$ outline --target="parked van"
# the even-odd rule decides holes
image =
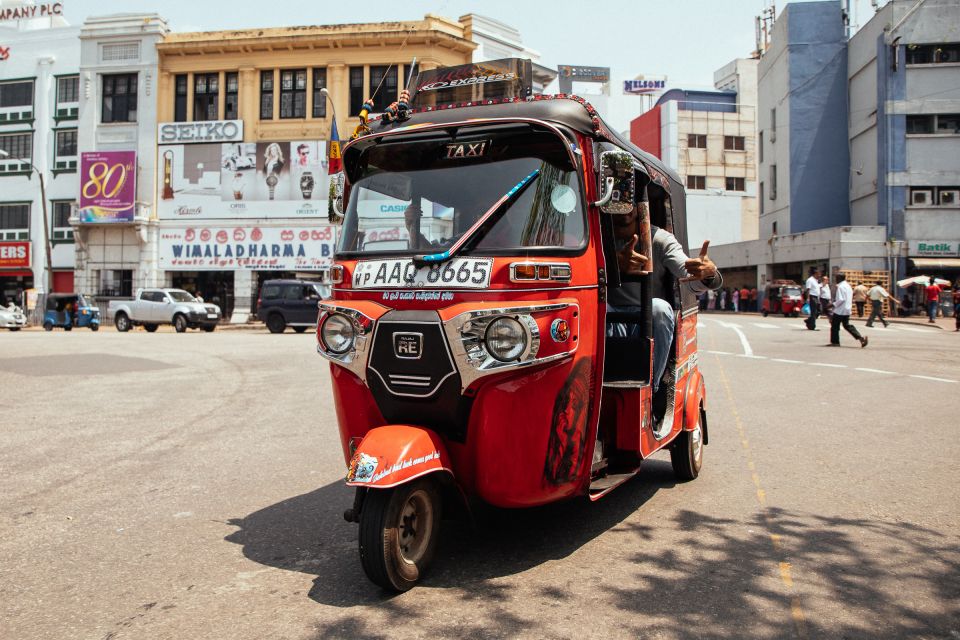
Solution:
[[[298,280],[270,280],[263,283],[257,305],[257,318],[264,322],[271,333],[282,333],[289,325],[299,334],[316,325],[318,312],[318,304],[322,297],[319,285],[313,282]]]

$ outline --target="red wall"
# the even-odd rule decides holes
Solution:
[[[630,141],[641,149],[661,159],[661,108],[659,105],[630,122]]]
[[[72,293],[74,290],[74,271],[54,271],[52,287],[54,292],[63,293]]]

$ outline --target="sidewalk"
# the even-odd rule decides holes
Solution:
[[[243,324],[236,324],[222,323],[217,325],[216,331],[230,331],[267,330],[263,322],[252,322]],[[29,325],[21,329],[21,331],[34,332],[44,332],[42,325]],[[99,332],[117,332],[113,324],[104,323],[100,327]],[[158,332],[174,332],[173,325],[162,325],[158,328]],[[71,331],[86,332],[91,332],[89,328],[80,328],[74,327]],[[146,332],[142,327],[133,327],[130,332]],[[65,330],[58,327],[52,331],[61,332]]]
[[[951,317],[938,317],[935,323],[929,323],[926,315],[914,315],[906,317],[886,317],[887,321],[892,324],[904,324],[943,330],[953,332],[955,328],[955,318]],[[700,311],[700,313],[712,316],[733,318],[740,317],[763,318],[762,314],[758,312],[725,312],[711,310],[707,311]],[[865,323],[870,314],[865,314],[863,318],[859,318],[854,314],[851,318],[851,322],[856,322]],[[783,317],[780,313],[769,317]],[[807,316],[802,315],[796,319],[801,320]]]

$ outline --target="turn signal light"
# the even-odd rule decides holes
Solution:
[[[525,262],[523,263],[512,263],[510,266],[510,277],[513,282],[532,281],[544,281],[567,282],[571,280],[572,276],[572,269],[568,263],[545,263]]]
[[[512,280],[537,280],[537,265],[533,264],[517,264],[511,266],[512,272]]]

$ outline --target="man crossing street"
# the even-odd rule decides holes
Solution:
[[[837,285],[833,300],[833,310],[831,318],[831,330],[829,347],[840,347],[840,330],[841,326],[856,339],[860,342],[862,348],[867,346],[868,338],[860,335],[856,328],[849,323],[849,319],[852,312],[853,291],[846,279],[845,274],[836,274]]]

